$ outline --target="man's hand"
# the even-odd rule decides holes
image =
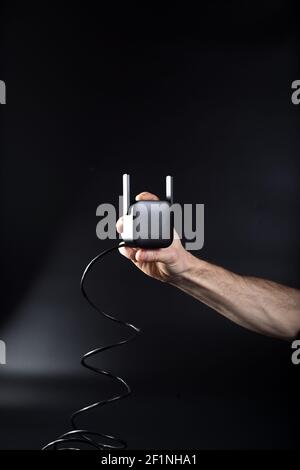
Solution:
[[[193,256],[184,249],[179,238],[174,238],[173,243],[167,248],[150,250],[126,247],[121,247],[119,250],[123,255],[129,259],[141,270],[148,275],[164,282],[170,282],[174,281],[189,269]],[[136,196],[135,200],[158,200],[157,196],[148,192],[143,192]],[[117,229],[118,233],[121,233],[123,228],[122,218],[120,218],[117,223]]]

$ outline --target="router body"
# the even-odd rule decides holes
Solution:
[[[170,175],[166,177],[166,201],[146,200],[137,201],[131,205],[130,200],[130,175],[124,173],[123,178],[123,231],[121,235],[126,244],[133,247],[146,248],[165,248],[171,245],[173,240],[174,222],[174,216],[171,207],[173,203],[173,179]]]

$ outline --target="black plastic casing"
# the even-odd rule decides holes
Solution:
[[[133,236],[132,240],[126,240],[126,243],[131,246],[142,248],[165,248],[171,245],[173,241],[174,223],[174,215],[169,202],[165,201],[152,201],[142,200],[131,205],[128,212],[133,215],[132,224],[133,222]]]

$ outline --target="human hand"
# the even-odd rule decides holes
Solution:
[[[172,282],[179,278],[183,273],[189,269],[193,256],[185,250],[179,238],[174,237],[172,244],[168,248],[154,249],[144,249],[128,247],[120,247],[119,250],[121,254],[132,261],[135,265],[139,269],[149,276],[164,282]],[[143,200],[158,200],[157,196],[148,192],[142,192],[134,198],[138,201]],[[123,227],[122,216],[118,221],[116,226],[118,233],[122,233]]]

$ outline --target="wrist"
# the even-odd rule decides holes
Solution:
[[[168,283],[176,287],[181,287],[192,282],[195,278],[200,279],[203,275],[206,269],[205,268],[206,262],[194,256],[188,251],[184,250],[183,254],[180,257],[180,266],[177,272],[171,275],[169,281],[168,279]]]

